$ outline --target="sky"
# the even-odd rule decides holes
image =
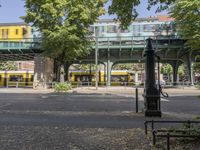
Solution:
[[[25,0],[0,0],[1,7],[0,8],[0,23],[7,23],[22,22],[22,20],[18,17],[22,16],[25,16],[26,14],[24,6],[25,2]],[[156,8],[157,7],[151,7],[153,8],[149,11],[145,8],[147,8],[147,1],[149,0],[141,0],[142,2],[137,8],[138,13],[139,11],[139,18],[143,18],[151,16],[156,16],[155,12]],[[104,14],[106,15],[99,17],[102,19],[106,19],[116,17],[114,16],[109,16],[108,14]],[[108,2],[108,4],[104,7],[108,7],[109,6],[110,2]],[[167,12],[163,12],[160,14],[167,14]]]

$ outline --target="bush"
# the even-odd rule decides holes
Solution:
[[[62,83],[56,83],[54,88],[56,92],[65,92],[72,89],[72,87],[70,83],[66,82]]]
[[[200,91],[200,84],[197,84],[197,87]]]

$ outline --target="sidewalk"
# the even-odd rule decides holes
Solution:
[[[97,91],[95,87],[77,87],[79,88],[75,88],[69,91],[68,92],[68,93],[72,93],[74,94],[78,93],[82,93],[93,94],[91,93],[98,94],[122,94],[135,95],[135,91],[136,87],[98,87],[98,89]],[[50,93],[54,93],[54,89],[41,89],[23,88],[0,88],[0,93],[38,93],[40,94],[45,93],[43,94]],[[168,93],[169,94],[191,94],[200,95],[200,90],[194,87],[187,87],[183,89],[181,88],[164,88],[163,91]],[[144,91],[144,89],[140,87],[138,89],[139,94],[142,94]]]

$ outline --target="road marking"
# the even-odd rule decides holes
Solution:
[[[10,103],[6,103],[8,104],[0,105],[0,109],[1,108],[11,105]]]
[[[169,100],[167,99],[161,98],[161,101],[169,102]]]

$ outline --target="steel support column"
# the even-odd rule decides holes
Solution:
[[[173,70],[173,85],[177,85],[177,81],[178,69],[179,65],[177,60],[175,60],[171,63]]]
[[[192,53],[193,52],[190,52],[187,57],[187,63],[186,61],[187,65],[188,71],[189,80],[191,85],[194,85],[194,75],[193,66],[192,55],[191,57]]]

